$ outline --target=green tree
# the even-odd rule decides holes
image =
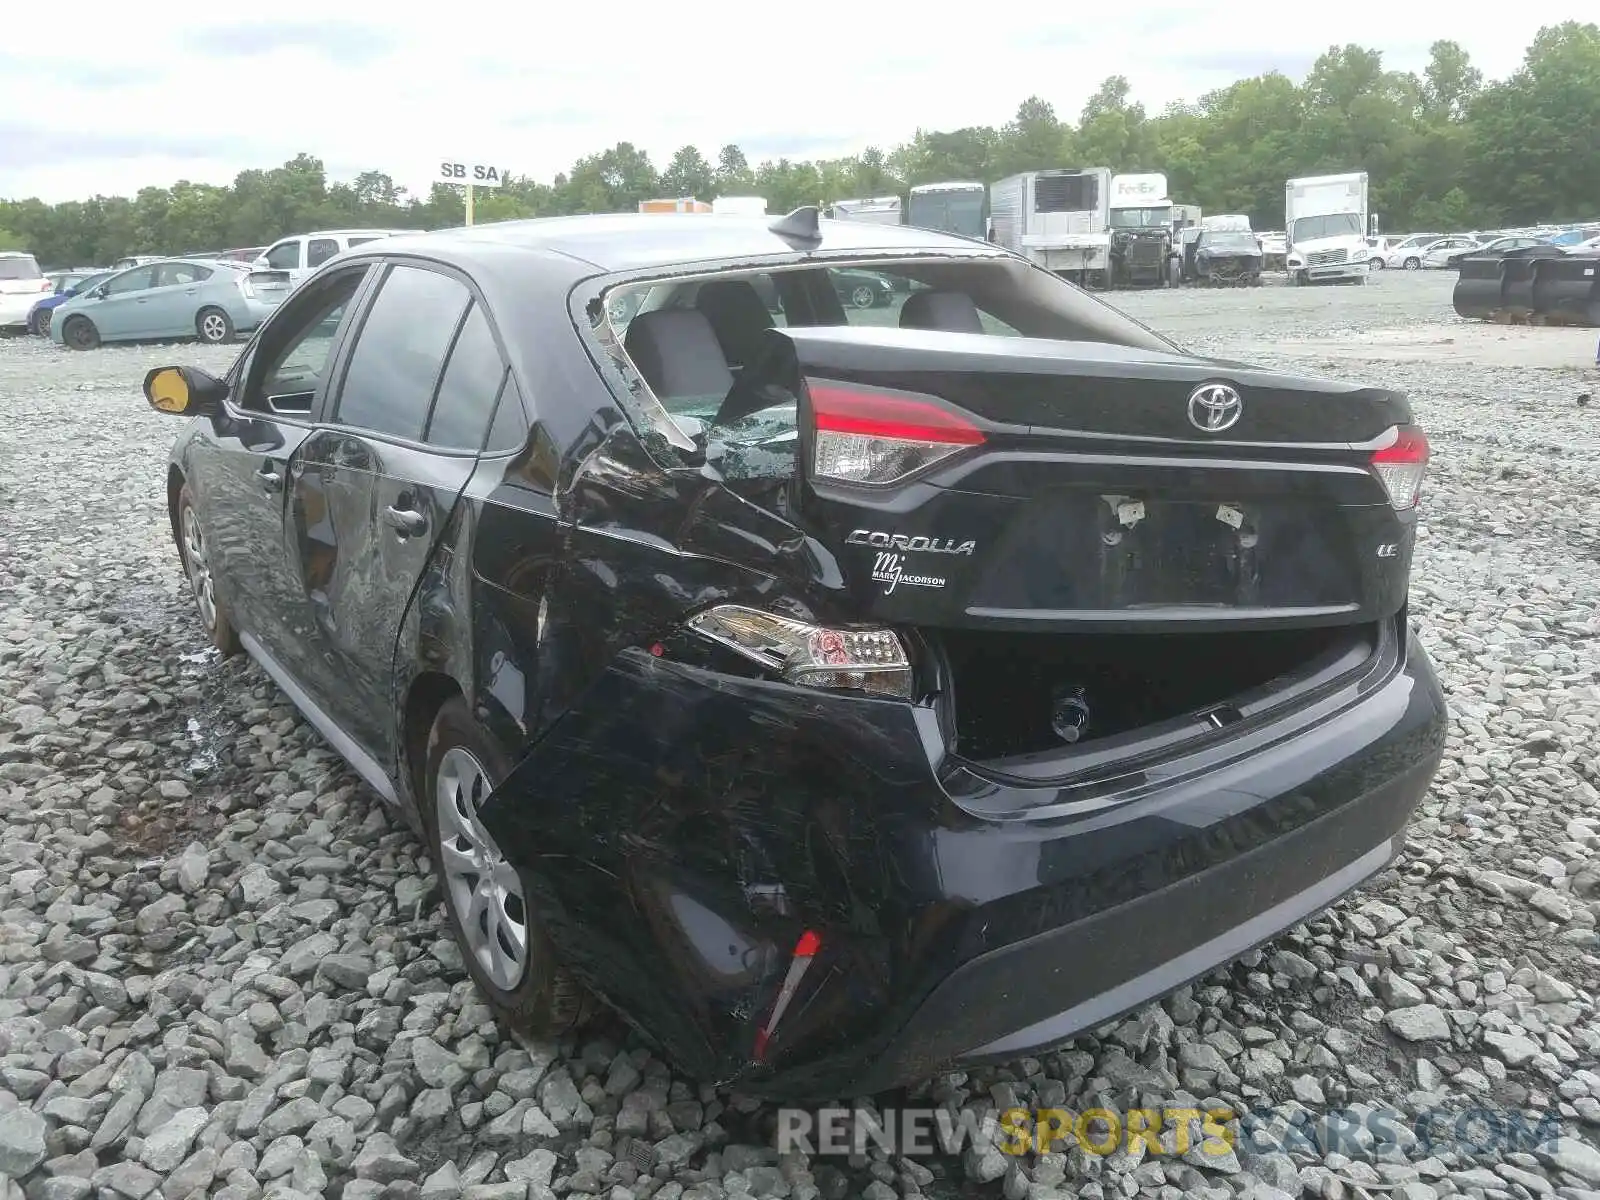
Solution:
[[[714,197],[716,186],[715,171],[697,148],[691,145],[686,145],[678,150],[661,176],[661,187],[664,195],[671,198],[690,197],[706,200]]]

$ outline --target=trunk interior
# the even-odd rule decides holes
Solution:
[[[1263,693],[1331,670],[1339,674],[1364,664],[1377,649],[1378,635],[1374,623],[1298,629],[1218,633],[1051,634],[945,630],[940,637],[950,669],[957,755],[981,763],[1039,753],[1097,749],[1109,739],[1230,705],[1253,703]],[[1216,727],[1240,718],[1236,708],[1223,708],[1213,723]],[[1077,732],[1074,742],[1057,732],[1058,725]]]

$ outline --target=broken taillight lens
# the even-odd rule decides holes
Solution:
[[[1392,430],[1393,442],[1372,454],[1372,469],[1383,484],[1395,509],[1402,511],[1411,509],[1418,504],[1431,452],[1429,443],[1421,428],[1403,425]]]
[[[812,478],[855,484],[882,485],[893,483],[986,440],[984,433],[974,423],[929,397],[859,385],[820,380],[807,380],[814,434],[811,469]]]
[[[836,628],[819,626],[760,610],[734,605],[720,605],[698,614],[687,623],[693,631],[732,650],[774,672],[787,681],[809,687],[856,690],[902,699],[913,699],[913,674],[905,645],[894,631],[882,628]]]

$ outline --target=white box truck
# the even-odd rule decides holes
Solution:
[[[1292,179],[1286,182],[1286,267],[1292,286],[1328,282],[1364,283],[1368,277],[1370,249],[1366,241],[1368,218],[1368,176],[1365,171]]]
[[[898,196],[883,197],[840,200],[829,206],[824,215],[832,219],[852,220],[887,225],[902,225],[902,203]]]
[[[1096,287],[1109,286],[1111,237],[1109,219],[1112,171],[1108,168],[1029,171],[993,183],[989,198],[994,242],[1073,282]]]

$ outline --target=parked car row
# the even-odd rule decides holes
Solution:
[[[1374,253],[1368,264],[1373,269],[1455,269],[1467,256],[1495,255],[1547,246],[1563,252],[1591,253],[1600,241],[1600,224],[1559,228],[1550,227],[1451,234],[1437,232],[1417,233],[1404,236],[1369,237],[1368,243]]]
[[[408,231],[385,229],[322,231],[288,236],[273,244],[170,256],[130,255],[109,266],[42,271],[34,255],[22,252],[0,252],[0,328],[47,337],[74,350],[88,350],[107,342],[192,338],[218,344],[254,330],[300,280],[335,256],[361,244]]]

